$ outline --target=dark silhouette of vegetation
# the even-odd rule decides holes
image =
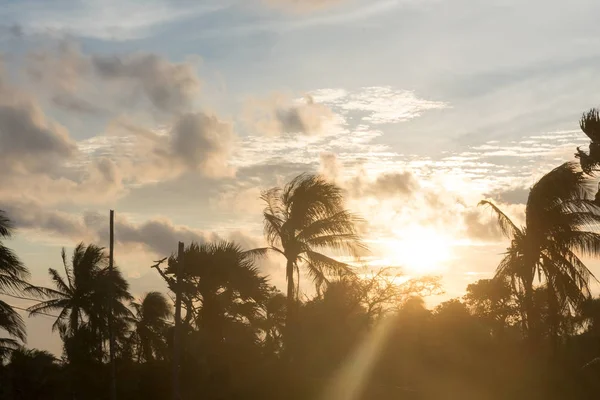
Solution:
[[[127,320],[133,327],[129,336],[126,340],[126,350],[127,354],[138,362],[150,362],[154,360],[165,360],[167,357],[167,344],[166,339],[169,326],[169,321],[172,315],[171,307],[166,297],[161,292],[148,292],[139,303],[132,301],[133,314]]]
[[[167,257],[153,265],[165,285],[134,301],[118,268],[110,273],[106,250],[93,244],[78,244],[69,261],[63,249],[63,272],[49,268],[51,287],[30,286],[27,270],[13,252],[0,243],[0,294],[39,298],[39,302],[28,309],[31,314],[54,318],[53,328],[63,340],[63,353],[60,359],[44,351],[24,348],[25,328],[21,315],[8,303],[0,300],[0,400],[33,399],[106,399],[109,395],[110,369],[108,364],[109,310],[113,309],[118,399],[171,399],[175,336],[181,339],[180,382],[182,400],[289,399],[365,400],[370,399],[491,399],[597,399],[600,392],[600,299],[592,296],[593,275],[583,261],[600,257],[600,206],[595,199],[595,169],[599,164],[600,126],[597,110],[584,115],[581,128],[592,140],[589,155],[578,149],[581,166],[567,162],[543,176],[530,190],[523,223],[517,223],[490,200],[481,201],[492,212],[510,243],[493,277],[468,284],[464,296],[429,305],[430,296],[443,294],[439,276],[405,277],[395,268],[356,267],[336,259],[339,255],[358,257],[365,249],[357,225],[360,220],[344,208],[342,189],[316,175],[300,175],[283,188],[265,191],[264,229],[268,247],[247,250],[232,242],[190,243],[180,254]],[[283,256],[288,293],[281,293],[259,269],[258,262],[270,252]],[[172,299],[177,292],[182,301],[181,329],[176,336]],[[313,278],[314,294],[300,296],[300,271]],[[0,211],[0,240],[9,239],[13,228],[7,216]]]
[[[252,250],[256,254],[264,254],[270,250],[282,255],[286,259],[287,301],[287,323],[289,340],[292,336],[300,276],[301,265],[312,279],[318,292],[328,283],[330,278],[353,274],[350,266],[322,253],[322,250],[331,250],[357,256],[361,250],[367,250],[357,231],[356,223],[360,220],[344,208],[342,189],[322,177],[315,175],[304,174],[295,178],[282,189],[278,187],[263,192],[261,198],[265,202],[264,217],[264,231],[269,247]]]
[[[589,152],[585,152],[578,147],[575,156],[579,159],[582,170],[588,174],[592,174],[597,169],[600,164],[600,115],[599,110],[594,108],[583,114],[580,123],[581,130],[588,136],[591,141],[589,145]]]
[[[23,289],[27,286],[26,280],[29,276],[29,272],[14,253],[8,248],[4,246],[2,239],[7,239],[12,236],[13,228],[12,223],[2,210],[0,210],[0,294],[13,293]],[[0,330],[7,332],[10,337],[6,338],[0,337],[0,360],[6,357],[10,351],[17,348],[19,341],[25,341],[26,335],[24,322],[21,316],[8,304],[0,299]]]
[[[581,260],[581,256],[599,257],[600,253],[600,234],[594,232],[600,221],[600,208],[594,203],[590,187],[590,178],[577,168],[574,163],[565,163],[542,177],[532,188],[529,194],[525,214],[525,226],[520,228],[495,205],[487,200],[481,203],[489,206],[498,217],[498,223],[505,235],[511,240],[511,244],[497,269],[496,276],[500,279],[509,279],[515,292],[522,300],[524,320],[523,325],[533,342],[539,341],[538,320],[533,298],[534,282],[536,278],[544,282],[548,295],[548,306],[553,329],[552,338],[557,339],[560,313],[579,309],[583,303],[590,295],[590,281],[596,278]]]

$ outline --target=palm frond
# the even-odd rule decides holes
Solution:
[[[7,359],[12,352],[20,347],[19,343],[16,340],[8,338],[0,338],[0,364],[2,362],[1,361]]]
[[[490,201],[486,200],[481,200],[478,205],[481,206],[486,206],[490,208],[496,215],[498,224],[503,234],[508,238],[512,238],[521,233],[521,231],[513,222],[500,208]]]
[[[51,279],[51,280],[57,288],[59,292],[66,293],[72,292],[72,288],[66,283],[65,283],[63,279],[58,272],[58,271],[52,268],[47,269]]]
[[[288,183],[284,189],[282,195],[282,202],[286,209],[286,213],[291,224],[295,227],[304,227],[313,222],[343,210],[343,193],[342,189],[333,183],[327,181],[324,177],[317,175],[305,174],[301,174]]]
[[[12,222],[7,216],[5,211],[1,210],[0,211],[0,237],[5,238],[11,238],[14,227]]]
[[[313,251],[307,251],[304,258],[306,262],[305,266],[309,275],[313,280],[318,289],[323,285],[329,283],[331,278],[337,278],[350,275],[353,275],[352,269],[348,264],[341,262],[317,252]]]
[[[22,290],[27,295],[42,299],[44,298],[55,299],[64,298],[68,296],[68,293],[61,292],[51,288],[41,287],[39,286],[29,285]]]
[[[600,233],[585,231],[571,231],[569,232],[562,232],[556,235],[556,239],[564,246],[578,253],[583,256],[596,257],[600,257]]]
[[[12,336],[17,338],[22,341],[25,341],[26,335],[25,324],[23,318],[9,305],[3,301],[0,300],[0,328],[5,330]]]
[[[267,257],[270,252],[275,252],[284,255],[283,251],[275,247],[269,247],[259,248],[248,250],[243,252],[245,256],[255,261],[258,260],[262,259]]]
[[[47,300],[31,306],[26,309],[32,316],[38,314],[46,313],[55,311],[69,306],[69,300],[65,298],[59,298],[57,299]]]
[[[580,127],[583,132],[590,138],[592,142],[596,143],[600,143],[600,115],[598,109],[592,108],[587,112],[583,114],[580,120]]]

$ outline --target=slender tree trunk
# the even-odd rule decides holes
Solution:
[[[559,316],[558,305],[556,297],[554,288],[551,282],[552,281],[548,281],[548,313],[550,329],[550,335],[551,349],[554,356],[558,349],[558,344]]]
[[[294,281],[294,264],[292,259],[288,259],[286,267],[287,289],[287,300],[286,307],[287,305],[285,332],[285,343],[286,353],[289,360],[293,351],[293,346],[294,338],[293,340],[296,318],[296,301]]]
[[[539,339],[537,319],[533,298],[534,291],[533,290],[533,279],[528,278],[524,280],[525,292],[524,303],[525,311],[527,322],[527,339],[529,343],[531,349],[533,350],[537,347]]]

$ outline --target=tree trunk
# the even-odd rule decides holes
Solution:
[[[284,340],[287,357],[290,361],[293,347],[293,341],[296,311],[296,302],[294,280],[294,264],[292,259],[288,259],[286,267],[287,289],[286,316],[285,335]]]
[[[555,355],[558,349],[559,337],[559,321],[560,317],[559,315],[558,304],[554,288],[551,281],[548,281],[548,312],[550,332],[550,338],[552,354]]]
[[[533,350],[537,347],[539,338],[538,332],[538,328],[537,319],[533,298],[534,293],[533,288],[533,279],[524,279],[525,293],[524,304],[526,317],[527,321],[527,339],[529,343],[531,349]]]

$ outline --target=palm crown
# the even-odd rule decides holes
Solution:
[[[91,330],[100,340],[107,337],[107,320],[109,303],[107,299],[112,299],[111,305],[113,314],[117,320],[128,316],[130,312],[122,301],[131,299],[128,289],[128,285],[116,267],[112,272],[108,269],[108,259],[103,248],[91,244],[87,247],[81,242],[74,250],[70,265],[67,263],[65,249],[62,250],[62,258],[65,275],[64,279],[56,269],[49,268],[49,275],[55,288],[36,287],[30,290],[48,299],[30,307],[28,311],[33,315],[50,312],[60,312],[53,325],[54,330],[58,329],[63,335],[72,336],[83,326]]]
[[[328,249],[356,256],[367,247],[361,242],[356,225],[361,220],[344,208],[343,193],[341,188],[317,175],[302,174],[291,181],[282,189],[277,187],[264,192],[261,198],[266,204],[263,214],[264,218],[264,231],[269,247],[261,250],[272,250],[285,256],[287,260],[286,276],[288,283],[288,298],[296,298],[298,289],[294,285],[294,274],[299,275],[299,267],[302,265],[319,290],[327,283],[330,277],[351,273],[349,266],[319,252]]]
[[[528,330],[531,335],[535,325],[535,317],[533,313],[533,282],[536,277],[543,280],[551,294],[550,299],[555,313],[570,307],[579,308],[590,295],[590,280],[596,278],[578,256],[600,256],[600,236],[596,231],[600,222],[600,209],[590,197],[591,179],[578,169],[575,163],[565,163],[542,177],[531,189],[526,206],[525,226],[519,227],[493,203],[484,200],[480,203],[489,206],[497,216],[499,225],[505,235],[511,239],[511,244],[497,269],[496,276],[509,278],[518,292],[522,293]]]
[[[26,287],[26,280],[29,276],[28,271],[15,254],[0,241],[0,294],[5,293],[12,292]],[[0,299],[0,329],[4,330],[12,337],[24,341],[26,336],[25,333],[25,325],[21,316],[8,304]],[[12,236],[13,227],[11,222],[2,210],[0,210],[0,239],[6,239]],[[0,338],[0,359],[6,356],[9,350],[16,348],[18,344],[15,339],[9,338]]]

